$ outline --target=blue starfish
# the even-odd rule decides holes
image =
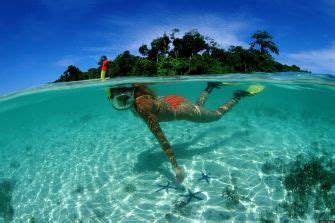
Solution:
[[[202,198],[197,196],[197,194],[203,193],[201,192],[203,191],[199,191],[194,193],[189,189],[188,190],[188,194],[186,195],[182,195],[180,196],[187,197],[188,197],[187,201],[185,205],[186,205],[191,202],[192,199],[195,198],[198,200],[203,200]]]
[[[155,192],[158,192],[162,190],[166,190],[167,194],[168,192],[168,190],[171,189],[178,189],[174,186],[172,186],[172,185],[169,181],[166,185],[156,184],[160,187],[162,187]]]
[[[205,174],[202,170],[201,172],[201,176],[202,174],[201,178],[198,179],[198,181],[201,180],[206,180],[206,181],[209,185],[209,179],[213,177],[209,176],[209,174]]]

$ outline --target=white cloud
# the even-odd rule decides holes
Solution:
[[[177,28],[181,31],[176,35],[181,37],[184,33],[193,29],[197,29],[202,34],[212,38],[221,46],[219,47],[227,48],[232,45],[241,45],[247,48],[248,44],[243,41],[244,34],[250,35],[251,30],[255,27],[253,18],[248,19],[235,17],[234,19],[229,18],[225,18],[221,15],[173,15],[169,14],[164,16],[159,16],[159,22],[155,16],[147,17],[143,17],[128,18],[113,16],[108,18],[104,24],[107,24],[105,36],[110,42],[102,47],[93,46],[83,49],[94,52],[106,52],[116,54],[122,53],[125,50],[129,50],[133,53],[137,53],[138,47],[143,44],[148,44],[155,38],[162,35],[165,31],[168,35],[172,29]],[[112,27],[112,31],[109,27]]]
[[[331,47],[324,49],[305,51],[296,53],[284,54],[284,59],[285,61],[289,61],[290,64],[295,64],[301,67],[302,69],[309,70],[315,73],[328,73],[335,74],[335,45],[331,46]]]

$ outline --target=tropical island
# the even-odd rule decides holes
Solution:
[[[219,44],[214,39],[205,36],[201,34],[195,29],[185,33],[180,39],[174,35],[180,31],[174,28],[168,36],[165,32],[162,36],[152,40],[150,46],[144,44],[140,46],[138,50],[141,56],[132,55],[128,50],[124,52],[108,62],[107,77],[128,76],[166,76],[185,75],[208,74],[244,73],[261,72],[285,72],[292,71],[296,72],[301,71],[299,67],[295,65],[291,66],[279,63],[273,58],[272,54],[279,54],[279,50],[277,46],[273,41],[272,35],[265,31],[257,31],[251,37],[253,41],[249,45],[248,50],[240,46],[231,46],[227,49],[220,48]],[[100,78],[100,66],[95,68],[91,68],[84,72],[80,71],[80,69],[71,64],[67,69],[55,82],[62,82],[83,80]]]

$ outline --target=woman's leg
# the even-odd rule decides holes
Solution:
[[[226,103],[220,106],[217,110],[213,111],[207,109],[196,104],[185,103],[181,104],[176,113],[176,119],[180,120],[184,120],[203,123],[216,121],[218,120],[236,104],[237,104],[238,100],[239,99],[233,98]]]
[[[203,107],[203,106],[206,101],[208,96],[214,88],[219,88],[223,85],[222,84],[221,82],[208,82],[207,85],[207,87],[203,90],[198,99],[196,103],[197,106]]]
[[[210,93],[205,90],[203,91],[202,92],[197,100],[196,105],[202,107],[206,101],[209,94]]]

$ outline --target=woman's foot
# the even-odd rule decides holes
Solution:
[[[250,96],[251,95],[250,92],[243,90],[236,90],[234,93],[234,98],[239,99],[246,96]]]
[[[264,90],[265,86],[259,85],[250,85],[247,90],[236,90],[234,93],[234,99],[237,99],[238,100],[242,98],[242,97],[255,95],[259,93]]]
[[[223,84],[221,83],[223,82],[207,82],[207,86],[205,90],[206,91],[209,93],[211,93],[211,91],[215,88],[219,89]]]

